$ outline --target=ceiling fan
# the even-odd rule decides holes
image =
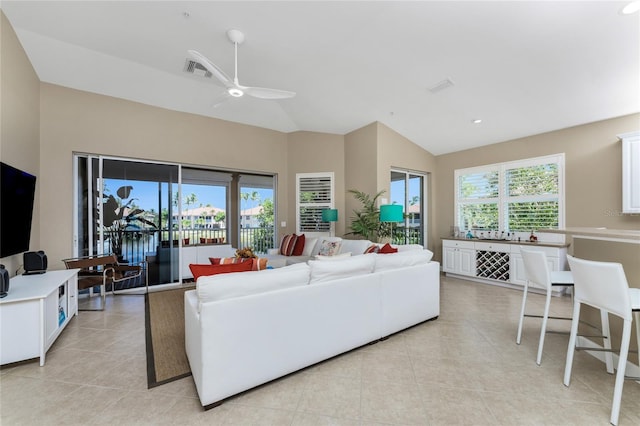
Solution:
[[[244,86],[240,85],[238,78],[238,45],[243,43],[245,39],[244,34],[238,30],[232,29],[227,31],[227,36],[234,45],[235,49],[235,74],[233,80],[217,66],[199,52],[194,50],[188,50],[189,55],[215,76],[226,88],[226,92],[223,94],[223,98],[216,105],[216,106],[225,99],[229,97],[240,97],[245,94],[256,98],[263,99],[273,100],[291,98],[295,96],[295,92],[276,89]]]

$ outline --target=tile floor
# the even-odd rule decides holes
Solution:
[[[515,339],[521,292],[503,288],[442,277],[441,317],[393,336],[385,341],[364,347],[246,393],[206,412],[201,409],[191,376],[147,391],[144,331],[144,299],[139,296],[108,297],[108,309],[104,312],[82,312],[69,325],[48,353],[44,368],[33,362],[0,369],[0,424],[5,425],[65,425],[84,424],[135,425],[145,424],[162,425],[462,425],[608,425],[614,378],[606,373],[603,364],[585,353],[577,352],[571,387],[561,384],[568,336],[548,333],[541,367],[534,364],[540,320],[526,319],[522,345],[515,345]],[[620,425],[640,425],[640,384],[628,380],[624,387]],[[570,313],[569,297],[553,298],[552,307],[556,316]],[[529,308],[542,312],[543,296],[530,296]],[[550,329],[568,329],[568,322],[551,321]]]

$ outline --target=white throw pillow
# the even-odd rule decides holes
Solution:
[[[319,255],[315,256],[315,260],[328,261],[335,260],[339,260],[348,258],[352,256],[352,252],[348,252],[346,253],[342,253],[335,255],[331,256],[327,256]]]
[[[342,238],[338,237],[320,237],[316,243],[314,248],[311,254],[311,256],[315,256],[319,254],[320,249],[322,245],[323,241],[340,242],[342,241]]]
[[[322,240],[318,255],[327,256],[332,256],[336,255],[340,253],[341,241],[334,241]]]
[[[314,250],[318,240],[318,238],[312,238],[306,237],[305,240],[305,245],[303,251],[302,256],[306,256],[308,257],[312,255],[313,250]]]
[[[359,275],[372,273],[375,263],[375,258],[372,256],[363,256],[350,257],[339,261],[331,262],[315,260],[310,260],[308,263],[310,267],[310,284],[327,281]]]
[[[350,252],[356,255],[364,254],[367,249],[372,245],[372,242],[368,240],[355,240],[343,239],[342,242],[340,252]]]
[[[370,256],[375,258],[375,266],[374,271],[376,272],[419,265],[428,263],[434,254],[428,250],[412,250],[410,251],[387,254],[377,254]],[[368,255],[364,257],[370,257]]]
[[[289,266],[268,270],[216,275],[200,277],[196,283],[196,289],[199,301],[199,311],[202,303],[238,297],[308,284],[310,273],[310,268],[305,262]]]

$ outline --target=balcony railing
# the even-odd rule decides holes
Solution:
[[[182,232],[165,230],[151,231],[125,231],[122,246],[122,259],[132,263],[138,263],[144,260],[147,254],[156,252],[159,247],[179,247],[179,237],[183,246],[198,244],[228,244],[227,229],[223,228],[215,229],[197,229],[183,229]],[[274,247],[273,237],[274,231],[273,227],[260,228],[254,227],[252,228],[241,228],[239,238],[239,248],[250,247],[257,253],[266,253],[268,249]],[[103,252],[108,253],[112,252],[110,242],[106,239]]]

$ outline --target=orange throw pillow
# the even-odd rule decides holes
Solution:
[[[398,251],[398,249],[397,248],[393,248],[389,243],[386,243],[383,247],[382,246],[378,252],[380,254],[386,254],[397,253]]]
[[[252,271],[254,265],[253,259],[249,259],[249,261],[242,262],[234,264],[220,264],[216,265],[208,264],[190,264],[189,267],[196,281],[201,276],[209,276],[218,274],[249,271]]]

